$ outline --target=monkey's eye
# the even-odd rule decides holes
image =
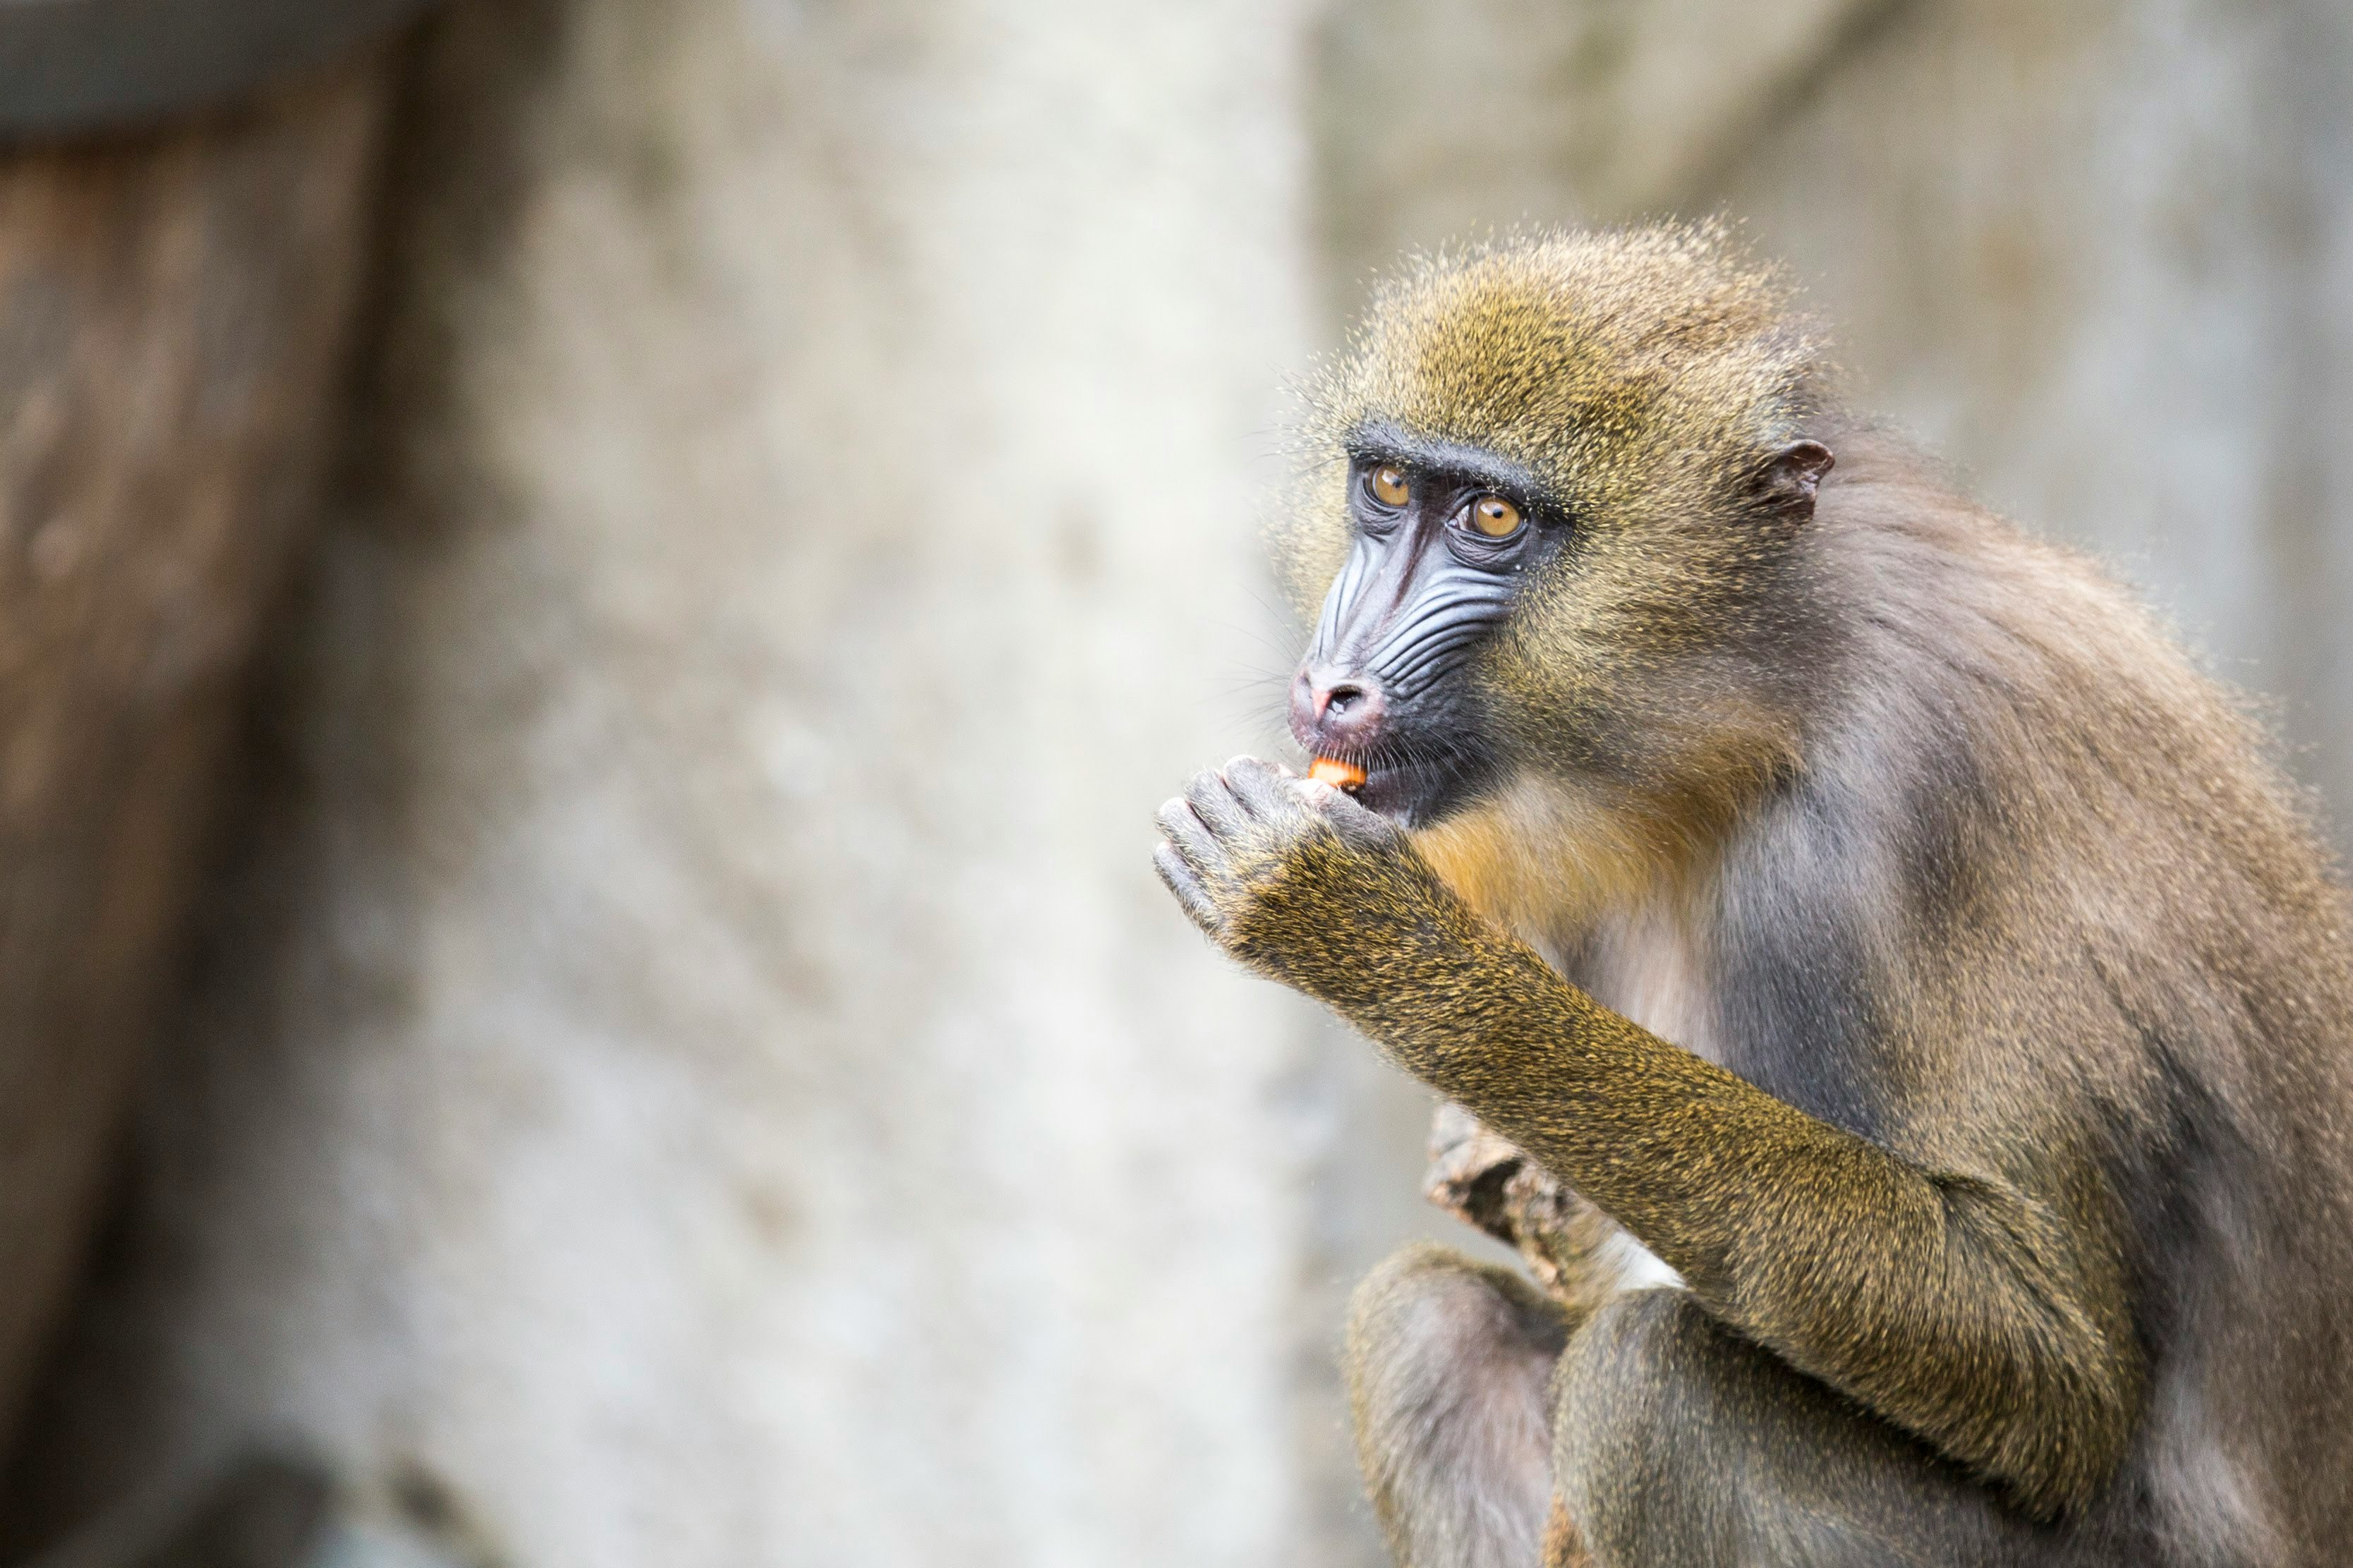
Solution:
[[[1392,509],[1402,508],[1411,498],[1410,485],[1404,470],[1397,466],[1385,464],[1372,469],[1367,479],[1367,487],[1375,499],[1382,505]]]
[[[1468,509],[1468,523],[1471,528],[1483,537],[1493,540],[1509,538],[1519,531],[1524,521],[1522,512],[1514,503],[1498,495],[1489,494],[1473,499]]]

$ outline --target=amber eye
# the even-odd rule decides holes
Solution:
[[[1472,503],[1468,513],[1471,525],[1478,533],[1491,539],[1500,540],[1514,534],[1522,525],[1523,514],[1515,505],[1502,497],[1491,494],[1480,497]]]
[[[1384,506],[1398,508],[1404,506],[1410,499],[1410,487],[1404,470],[1394,465],[1382,465],[1373,469],[1369,477],[1369,487],[1374,497]]]

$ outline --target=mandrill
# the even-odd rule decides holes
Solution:
[[[1244,964],[1320,999],[1579,1205],[1590,1222],[1544,1292],[1512,1272],[1427,1247],[1392,1258],[1356,1292],[1345,1354],[1365,1479],[1398,1562],[1412,1568],[1769,1564],[2329,1565],[2353,1555],[2353,1010],[2348,905],[2303,805],[2242,711],[2084,560],[2021,535],[1837,397],[1820,339],[1718,229],[1672,227],[1527,237],[1414,266],[1380,290],[1347,355],[1317,384],[1309,434],[1321,456],[1283,548],[1303,607],[1322,606],[1291,698],[1294,735],[1346,788],[1246,758],[1200,775],[1161,812],[1157,869],[1191,919]]]

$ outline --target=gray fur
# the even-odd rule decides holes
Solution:
[[[1397,1562],[1405,1568],[1529,1568],[1536,1563],[1551,1492],[1549,1381],[1567,1328],[1561,1311],[1508,1270],[1480,1266],[1443,1249],[1425,1247],[1400,1252],[1360,1285],[1352,1302],[1345,1362],[1367,1485]]]

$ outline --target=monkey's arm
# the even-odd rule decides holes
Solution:
[[[1337,793],[1245,759],[1199,779],[1162,814],[1161,873],[1196,922],[1239,959],[1327,1003],[1425,1081],[1462,1104],[1609,1213],[1680,1273],[1707,1308],[1794,1365],[1879,1412],[2046,1515],[2088,1498],[2118,1463],[2138,1411],[2143,1373],[2121,1287],[2118,1252],[2084,1173],[2057,1172],[2031,1195],[1982,1173],[1928,1171],[1792,1107],[1605,1008],[1453,896],[1395,827]]]

